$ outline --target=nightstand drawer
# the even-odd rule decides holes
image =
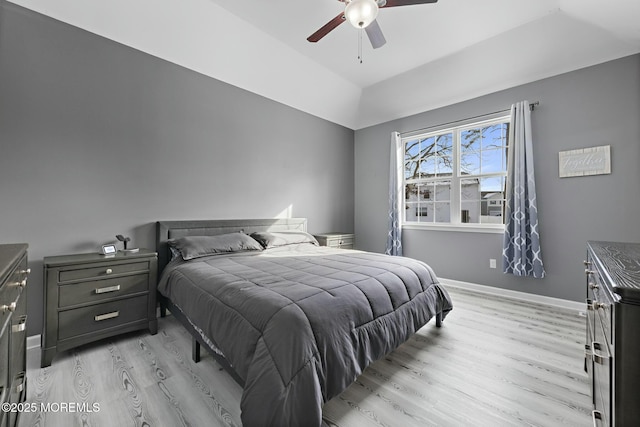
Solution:
[[[112,264],[108,264],[96,267],[76,269],[66,269],[60,271],[58,281],[63,282],[88,279],[103,278],[114,275],[129,273],[139,271],[149,271],[149,262],[135,262],[137,263]]]
[[[350,233],[327,233],[323,234],[319,234],[315,235],[316,238],[321,246],[325,246],[335,248],[350,249],[354,249],[355,239],[354,234]]]
[[[333,238],[327,239],[327,246],[329,247],[333,247],[347,249],[352,249],[354,244],[354,238],[351,236],[344,236],[337,238]]]
[[[110,279],[98,280],[91,281],[59,286],[59,291],[58,306],[62,308],[80,304],[98,302],[107,299],[148,291],[149,285],[149,278],[148,274],[137,274],[137,275],[118,277]]]
[[[61,340],[110,328],[119,326],[128,323],[147,319],[148,303],[147,296],[140,296],[91,306],[59,312],[58,317],[58,339]]]

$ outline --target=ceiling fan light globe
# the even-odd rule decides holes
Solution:
[[[360,29],[365,28],[375,20],[377,16],[379,8],[375,0],[352,0],[347,5],[345,9],[345,15],[348,21],[355,27]]]

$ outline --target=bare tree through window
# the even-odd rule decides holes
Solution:
[[[465,126],[437,133],[426,134],[404,139],[404,171],[405,191],[404,198],[406,205],[405,221],[409,222],[476,223],[503,223],[504,198],[506,181],[506,158],[507,152],[508,118],[502,118],[491,122]]]

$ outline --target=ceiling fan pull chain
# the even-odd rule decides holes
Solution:
[[[363,63],[362,56],[362,32],[365,30],[361,29],[357,32],[359,33],[358,38],[358,59],[361,64]]]

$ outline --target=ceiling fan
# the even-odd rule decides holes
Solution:
[[[403,6],[431,3],[435,3],[439,0],[337,0],[346,4],[345,8],[346,9],[306,39],[310,42],[317,42],[347,19],[355,27],[359,29],[365,29],[368,37],[374,49],[381,47],[387,42],[376,20],[379,8],[383,8]]]

